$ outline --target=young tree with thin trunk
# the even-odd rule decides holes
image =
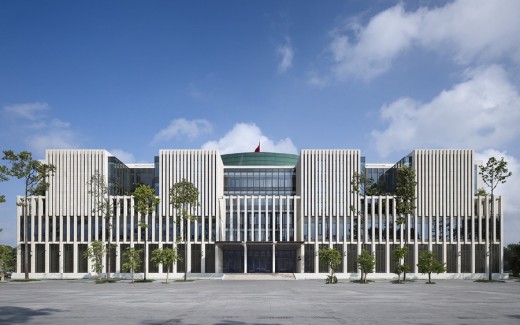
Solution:
[[[480,171],[479,172],[485,184],[489,187],[491,196],[491,218],[489,218],[489,225],[491,225],[492,221],[495,217],[494,206],[495,206],[494,197],[494,191],[499,184],[506,183],[508,177],[512,176],[512,172],[508,171],[507,164],[503,157],[499,161],[494,157],[490,157],[485,165],[479,167]],[[493,237],[491,233],[491,227],[489,226],[486,232],[487,236],[488,247],[489,257],[489,268],[488,277],[491,282],[492,279],[492,255],[491,242]]]
[[[181,239],[184,244],[184,281],[187,281],[187,252],[188,238],[189,234],[187,233],[188,223],[193,220],[196,220],[196,216],[193,215],[193,210],[199,205],[198,200],[199,193],[195,185],[184,179],[183,180],[173,185],[169,192],[170,204],[172,204],[177,213],[177,222],[182,221],[183,223],[183,233]]]
[[[358,263],[358,267],[361,271],[361,282],[366,284],[367,280],[367,274],[373,272],[374,270],[375,263],[375,259],[373,255],[367,250],[362,249],[361,254],[357,257],[356,262]]]
[[[403,272],[405,275],[409,268],[408,266],[409,265],[404,263],[404,257],[405,257],[408,250],[409,249],[405,246],[400,248],[396,248],[394,251],[394,259],[397,265],[395,270],[394,273],[398,275],[398,279],[397,283],[400,283],[400,276]],[[405,278],[404,281],[406,281]]]
[[[135,201],[135,209],[141,216],[139,223],[139,227],[144,230],[144,239],[145,243],[144,254],[144,263],[147,263],[148,263],[148,247],[147,243],[148,237],[148,219],[151,214],[155,211],[157,206],[159,203],[159,198],[155,197],[154,189],[147,185],[141,184],[136,187],[136,188],[133,194]],[[144,281],[148,280],[147,279],[146,264],[145,264],[144,271]]]
[[[396,184],[396,193],[395,197],[397,217],[396,220],[396,224],[400,226],[400,232],[402,232],[401,243],[403,243],[402,238],[403,236],[405,239],[404,244],[408,243],[408,237],[406,233],[407,225],[408,215],[413,214],[415,210],[415,200],[416,198],[415,194],[417,182],[416,181],[416,175],[415,171],[412,167],[402,166],[397,169]],[[406,281],[406,274],[408,270],[405,259],[406,253],[402,258],[402,264],[399,264],[399,268],[403,275],[403,281]]]
[[[6,150],[2,159],[9,162],[11,166],[10,168],[4,167],[1,171],[6,174],[4,176],[11,176],[19,179],[23,179],[25,190],[23,199],[16,204],[22,207],[22,212],[24,239],[24,267],[25,279],[29,279],[29,240],[30,234],[27,220],[28,212],[28,197],[34,195],[44,195],[50,185],[47,181],[48,176],[52,176],[56,168],[50,164],[46,164],[32,158],[32,153],[24,151],[17,154],[10,150]]]
[[[431,274],[434,273],[438,274],[441,273],[446,272],[446,264],[441,262],[436,258],[432,252],[428,251],[425,251],[420,254],[419,258],[419,262],[417,265],[420,273],[424,274],[428,274],[428,284],[434,284],[431,281]]]
[[[136,270],[140,268],[141,262],[141,258],[140,253],[141,255],[142,250],[139,250],[129,246],[123,254],[123,263],[122,267],[123,271],[127,272],[130,271],[131,273],[131,282],[134,283],[134,274]]]
[[[103,269],[103,260],[107,250],[102,241],[94,240],[96,241],[92,241],[90,245],[84,253],[83,256],[86,258],[91,260],[92,266],[92,272],[96,273],[98,278],[100,278],[101,273]]]
[[[108,257],[107,262],[107,266],[106,279],[109,280],[110,278],[112,247],[111,241],[112,233],[112,222],[114,211],[116,204],[113,202],[109,192],[109,188],[105,180],[105,176],[96,170],[87,184],[89,185],[88,193],[93,197],[93,213],[103,217],[105,223],[106,251]]]
[[[6,272],[7,272],[11,271],[14,267],[15,255],[12,247],[4,245],[0,245],[0,281],[4,282]]]
[[[330,276],[327,276],[326,283],[329,284],[337,284],[337,278],[335,275],[336,268],[341,264],[341,256],[340,252],[335,249],[331,248],[323,248],[319,250],[319,258],[321,262],[327,264],[330,272]]]
[[[158,266],[161,264],[166,268],[167,272],[166,283],[168,283],[169,275],[172,266],[179,258],[176,249],[168,248],[161,248],[154,250],[152,253],[151,259],[154,264]]]

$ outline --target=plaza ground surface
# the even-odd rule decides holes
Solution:
[[[160,281],[134,284],[124,281],[116,283],[96,284],[92,281],[80,280],[49,280],[23,283],[13,282],[0,284],[0,324],[183,324],[222,324],[233,325],[266,324],[520,324],[520,282],[511,279],[503,283],[478,283],[468,280],[440,280],[434,285],[427,285],[423,280],[399,285],[380,280],[366,285],[343,281],[335,285],[326,285],[323,281],[311,280],[264,281],[246,280],[234,281],[212,280],[198,280],[193,282],[164,284]]]

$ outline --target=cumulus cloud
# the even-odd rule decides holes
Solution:
[[[466,64],[473,62],[480,64],[488,64],[496,60],[507,58],[520,63],[520,44],[518,37],[520,30],[520,21],[517,16],[520,11],[520,2],[515,0],[493,1],[485,1],[477,5],[471,0],[458,0],[436,8],[420,8],[415,11],[405,11],[405,3],[400,3],[376,15],[364,26],[354,19],[349,19],[331,33],[332,37],[329,47],[334,62],[332,70],[335,76],[341,79],[351,76],[367,80],[371,79],[387,71],[398,56],[414,46],[450,55],[457,63]]]
[[[277,47],[277,53],[280,59],[280,61],[278,67],[278,71],[279,73],[283,73],[287,71],[292,65],[293,58],[294,56],[294,51],[288,41],[286,44]]]
[[[375,130],[371,133],[374,145],[381,156],[386,157],[392,152],[424,147],[430,148],[451,147],[464,148],[468,147],[480,150],[491,147],[504,146],[515,141],[520,134],[520,95],[507,77],[506,73],[501,66],[488,66],[466,71],[466,80],[447,90],[443,91],[428,103],[420,103],[410,98],[402,98],[381,108],[380,112],[382,120],[388,124],[384,130]]]
[[[125,151],[121,149],[113,149],[109,151],[111,152],[110,153],[126,164],[131,164],[136,162],[135,158],[133,154]]]
[[[157,143],[157,142],[170,140],[176,137],[184,136],[192,139],[202,134],[209,133],[212,131],[212,127],[210,123],[206,120],[201,119],[191,120],[182,119],[175,119],[170,122],[169,126],[159,131],[153,138],[152,143]]]
[[[4,107],[4,111],[10,114],[12,114],[31,120],[35,120],[40,117],[42,112],[49,110],[49,107],[47,103],[39,102],[33,102],[31,103],[25,103],[12,105]]]
[[[53,148],[57,149],[78,148],[80,142],[76,133],[71,128],[69,123],[56,118],[48,117],[45,112],[50,111],[50,107],[47,103],[37,102],[31,103],[22,103],[4,107],[4,112],[9,116],[15,119],[14,127],[7,125],[3,127],[10,128],[13,134],[19,134],[23,140],[25,145],[32,151],[35,156],[43,157],[45,150]]]
[[[221,139],[214,141],[210,141],[202,145],[202,149],[217,149],[222,154],[242,152],[251,152],[255,150],[260,140],[261,150],[263,152],[276,152],[297,154],[297,150],[291,139],[287,138],[276,141],[271,139],[264,135],[259,127],[254,124],[242,123],[238,123],[226,134]]]
[[[498,159],[503,158],[508,164],[508,170],[512,172],[512,176],[507,179],[506,183],[498,185],[495,191],[496,195],[501,195],[504,201],[504,214],[507,227],[504,227],[504,243],[516,243],[520,241],[520,235],[517,230],[520,229],[520,207],[520,202],[518,199],[518,194],[520,191],[520,163],[518,159],[510,155],[506,152],[493,149],[487,149],[476,153],[475,154],[476,159],[480,160],[485,164],[490,157],[494,157]],[[487,192],[490,192],[488,188],[485,188]]]

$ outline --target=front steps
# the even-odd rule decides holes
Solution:
[[[223,280],[295,280],[295,277],[293,273],[227,273],[223,275]]]

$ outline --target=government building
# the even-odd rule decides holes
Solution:
[[[359,150],[302,150],[299,155],[263,152],[220,154],[215,150],[161,150],[151,164],[126,164],[105,150],[60,150],[46,150],[45,162],[56,167],[55,173],[48,179],[50,186],[45,196],[30,196],[28,216],[24,220],[22,208],[18,206],[17,271],[12,278],[23,278],[25,267],[24,257],[26,238],[30,252],[28,264],[31,278],[91,278],[91,262],[83,254],[93,240],[107,242],[109,238],[114,247],[103,272],[110,272],[115,277],[129,277],[122,271],[123,253],[130,247],[146,250],[149,257],[156,248],[176,248],[183,261],[173,265],[172,277],[180,277],[186,270],[189,277],[220,277],[232,273],[288,273],[298,279],[324,278],[329,269],[318,260],[319,248],[334,248],[342,254],[342,262],[337,271],[338,278],[359,278],[356,258],[364,248],[375,256],[375,273],[372,277],[391,278],[396,267],[393,252],[397,247],[409,247],[405,261],[409,266],[408,278],[419,276],[417,265],[421,251],[433,251],[438,259],[446,263],[447,273],[439,276],[451,278],[484,277],[490,268],[499,277],[503,271],[502,237],[503,233],[503,216],[500,196],[492,203],[489,197],[476,196],[477,189],[483,186],[473,150],[415,150],[395,164],[368,164]],[[409,166],[416,172],[415,211],[405,216],[406,222],[402,225],[397,224],[395,188],[396,184],[396,170],[402,166]],[[199,191],[199,204],[194,210],[195,220],[186,223],[187,230],[170,202],[169,189],[184,179],[193,183]],[[114,208],[110,228],[95,210],[95,199],[91,194],[89,182],[96,172],[104,176]],[[146,184],[153,188],[160,201],[156,211],[148,216],[146,230],[139,227],[140,216],[136,213],[133,191],[138,184]],[[357,173],[363,174],[384,190],[384,195],[369,195],[363,191],[353,191],[352,180]],[[144,260],[140,273],[146,271],[149,278],[165,278],[167,269]],[[495,216],[490,216],[490,204],[495,204]]]

